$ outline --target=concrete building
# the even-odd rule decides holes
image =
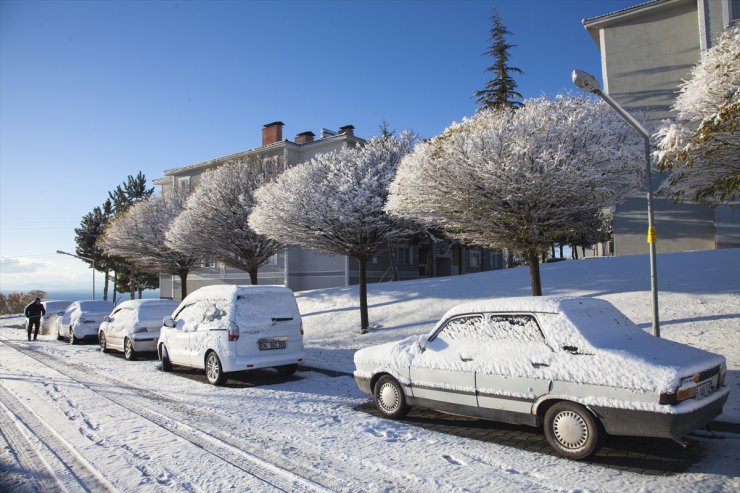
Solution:
[[[321,129],[319,137],[309,131],[298,133],[293,141],[283,138],[284,123],[279,121],[264,125],[262,132],[262,145],[257,148],[165,171],[164,177],[153,181],[165,191],[172,187],[192,189],[197,186],[202,173],[227,162],[256,156],[265,158],[281,156],[287,165],[295,165],[306,162],[318,154],[332,151],[345,146],[354,147],[362,144],[365,140],[354,135],[354,127],[350,124],[335,130]],[[369,262],[367,268],[367,282],[390,281],[394,276],[391,259],[395,259],[397,279],[404,280],[502,268],[504,263],[501,253],[486,250],[450,248],[447,242],[432,243],[423,238],[404,244],[390,245]],[[293,246],[272,258],[268,264],[259,269],[257,281],[261,284],[276,284],[285,285],[296,291],[358,284],[359,266],[353,258],[335,255],[326,255]],[[249,274],[212,259],[203,259],[198,267],[190,271],[187,282],[188,292],[213,284],[250,284]],[[178,299],[180,295],[180,282],[178,276],[160,275],[160,297]]]
[[[653,129],[663,120],[672,117],[671,112],[681,81],[688,78],[690,70],[700,59],[701,53],[709,49],[727,27],[740,22],[740,0],[654,0],[629,8],[582,21],[584,26],[601,52],[603,90],[632,114],[642,114]],[[656,244],[658,253],[733,247],[740,247],[740,210],[727,207],[710,208],[697,204],[674,204],[669,200],[657,198],[654,202],[654,214],[658,240]],[[614,214],[614,255],[647,254],[647,202],[643,191],[617,207]],[[660,184],[661,178],[657,177],[655,185]]]

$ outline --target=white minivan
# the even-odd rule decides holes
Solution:
[[[282,375],[287,376],[295,373],[304,356],[302,319],[293,292],[288,288],[277,286],[249,286],[220,285],[203,287],[187,296],[180,304],[171,317],[166,317],[160,332],[157,348],[163,371],[172,371],[172,364],[203,369],[210,384],[218,385],[224,382],[228,373],[263,368],[274,367]]]

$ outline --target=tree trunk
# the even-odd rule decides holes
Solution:
[[[252,285],[258,285],[258,269],[254,268],[256,269],[250,269],[249,271],[250,281]]]
[[[391,242],[388,242],[387,245],[391,270],[392,274],[392,281],[399,281],[399,274],[396,250],[394,246]]]
[[[571,246],[572,251],[574,260],[579,258],[578,255],[577,246]]]
[[[557,257],[556,256],[555,244],[552,244],[551,247],[551,256],[553,259]]]
[[[561,242],[561,244],[559,244],[559,258],[563,259],[563,252],[564,246]]]
[[[514,258],[513,253],[512,251],[507,249],[507,268],[513,268],[514,266]]]
[[[586,258],[586,248],[584,247],[582,247],[582,258]]]
[[[530,252],[526,254],[526,258],[530,269],[530,277],[532,293],[532,296],[542,296],[542,290],[540,273],[539,264],[539,256],[537,252]]]
[[[178,275],[179,275],[181,284],[181,300],[183,300],[187,295],[187,282],[188,270],[183,270],[185,271],[180,271]]]
[[[114,270],[113,281],[113,297],[112,301],[115,305],[117,302],[117,270]]]
[[[104,277],[103,296],[103,300],[106,301],[108,300],[108,290],[110,270],[106,268],[104,271]]]
[[[360,303],[361,325],[361,334],[367,334],[369,327],[368,305],[367,300],[367,259],[363,257],[357,257],[359,265],[359,291]]]
[[[143,291],[144,290],[140,289],[138,291],[138,298],[140,301],[143,297]]]

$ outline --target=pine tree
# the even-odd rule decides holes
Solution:
[[[517,85],[511,74],[523,75],[523,70],[509,65],[509,50],[517,45],[507,43],[505,37],[512,34],[502,23],[501,19],[495,7],[493,7],[491,19],[493,26],[490,32],[490,47],[484,54],[493,58],[493,63],[485,70],[494,74],[494,78],[487,83],[484,89],[475,92],[476,101],[480,104],[480,109],[492,109],[511,108],[515,109],[521,107],[522,103],[516,100],[523,98],[521,94],[516,91]]]

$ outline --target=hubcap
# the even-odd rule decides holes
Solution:
[[[389,383],[384,383],[381,387],[378,394],[379,403],[386,411],[391,412],[395,411],[398,407],[400,403],[400,400],[397,388],[393,384]]]
[[[125,346],[125,354],[129,357],[131,356],[132,352],[132,345],[130,341],[131,340],[126,339]]]
[[[569,449],[577,449],[584,446],[589,436],[586,423],[580,415],[572,411],[564,411],[557,414],[553,421],[553,434],[562,446]]]
[[[208,358],[207,362],[206,369],[209,380],[214,381],[218,378],[220,370],[219,365],[217,358],[213,353]]]

